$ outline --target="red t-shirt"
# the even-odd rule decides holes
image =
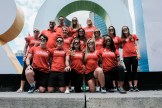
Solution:
[[[94,32],[94,30],[97,28],[94,26],[90,26],[92,27],[85,27],[85,29],[84,27],[85,33],[87,40],[91,38],[93,38]]]
[[[56,34],[57,36],[62,36],[63,34],[62,28],[64,26],[59,25],[54,29],[56,31]],[[68,28],[68,31],[70,31],[69,28],[67,27]],[[70,32],[69,32],[70,33]]]
[[[53,57],[51,67],[51,71],[64,72],[65,66],[65,59],[68,54],[69,56],[69,51],[63,49],[61,50],[57,50],[59,49],[55,48],[51,50],[52,56]]]
[[[48,73],[49,71],[49,59],[51,54],[49,50],[46,48],[47,49],[43,49],[39,46],[37,47],[32,47],[29,51],[29,53],[31,53],[33,57],[33,63],[32,64],[33,68],[37,69],[43,72]]]
[[[96,46],[96,50],[101,50],[102,47],[103,49],[103,40],[104,42],[103,38],[100,38],[95,40]]]
[[[86,64],[85,65],[86,69],[85,74],[87,74],[93,71],[98,67],[99,53],[97,50],[96,51],[88,53],[87,57],[86,58]]]
[[[138,35],[132,34],[132,40],[131,40],[128,38],[126,38],[126,42],[124,43],[123,44],[123,57],[130,57],[137,56],[137,51],[135,43],[135,41],[139,40],[137,36]]]
[[[39,38],[37,38],[37,39],[32,36],[31,37],[27,36],[29,37],[25,37],[25,39],[29,44],[29,49],[34,46],[39,46],[40,45]]]
[[[115,46],[116,50],[119,50],[119,45],[122,41],[122,39],[118,36],[116,36],[112,38]]]
[[[75,52],[75,53],[70,55],[71,67],[73,69],[77,71],[77,73],[82,74],[84,73],[83,66],[83,61],[84,53],[81,51],[77,51],[79,52]]]
[[[102,48],[100,51],[100,54],[102,58],[102,63],[103,71],[106,72],[112,69],[117,66],[117,57],[119,57],[119,55],[118,51],[114,52],[113,52],[106,48]]]
[[[70,36],[74,38],[78,35],[77,29],[73,29],[72,27],[69,27],[70,32]]]
[[[84,51],[86,47],[86,43],[82,40],[80,40],[81,48],[82,51]]]
[[[63,47],[65,49],[69,49],[73,38],[71,37],[66,37],[68,38],[64,38],[64,42]]]
[[[49,30],[43,30],[41,34],[43,34],[48,37],[48,41],[46,46],[48,46],[46,47],[51,49],[56,47],[56,36],[57,38],[56,32],[52,31],[48,29]]]

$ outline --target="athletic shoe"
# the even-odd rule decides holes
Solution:
[[[119,93],[124,94],[126,94],[126,92],[123,87],[118,87],[118,89]]]
[[[98,85],[96,88],[96,92],[99,92],[100,91],[100,87]]]
[[[112,88],[114,89],[114,92],[117,92],[118,91],[117,87]]]
[[[105,87],[101,87],[101,93],[106,93],[106,88]]]
[[[139,88],[138,90],[137,86],[134,86],[134,90],[135,92],[139,92]]]
[[[35,86],[31,86],[29,90],[28,89],[28,93],[33,93],[35,90]]]
[[[129,87],[129,92],[133,92],[134,91],[133,87]]]
[[[19,88],[16,92],[19,93],[23,93],[25,91]]]
[[[68,90],[69,89],[65,90],[65,92],[63,93],[68,94],[71,92]]]

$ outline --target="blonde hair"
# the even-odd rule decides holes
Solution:
[[[95,34],[95,31],[99,31],[100,32],[100,36],[98,37],[102,38],[102,34],[100,29],[96,28],[94,31],[93,36],[94,41],[96,38],[94,34]]]
[[[90,42],[92,40],[94,43],[94,50],[96,50],[96,46],[95,41],[92,37],[91,39],[88,39],[86,43],[86,47],[84,59],[85,64],[86,62],[87,57],[90,52],[89,48],[88,47],[89,40]]]

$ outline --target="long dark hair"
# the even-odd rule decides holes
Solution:
[[[109,36],[108,35],[104,37],[103,48],[106,48],[106,38],[110,38],[110,46],[109,47],[112,52],[115,52],[116,50],[113,39]]]
[[[124,44],[126,42],[126,38],[127,38],[123,31],[123,28],[126,27],[128,30],[128,36],[130,36],[129,40],[130,39],[131,42],[132,38],[132,34],[131,36],[130,31],[128,27],[128,26],[123,26],[121,31],[121,35],[122,41]]]
[[[116,31],[114,27],[115,26],[109,26],[108,31],[108,36],[109,34],[109,29],[112,28],[113,28],[114,32],[114,34],[113,34],[115,38],[116,34]]]
[[[79,31],[82,30],[83,30],[84,34],[83,37],[84,39],[82,40],[86,43],[87,40],[85,34],[85,30],[83,28],[79,28],[77,32],[78,32],[77,39],[78,37],[81,41],[81,38],[79,34]]]

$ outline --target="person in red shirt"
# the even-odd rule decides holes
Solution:
[[[104,49],[103,47],[100,51],[100,53],[102,60],[102,65],[103,71],[105,75],[105,78],[106,88],[110,90],[109,87],[112,88],[113,86],[112,80],[113,81],[117,76],[118,84],[118,89],[120,93],[126,93],[126,92],[123,88],[125,78],[125,74],[123,66],[122,66],[120,61],[119,52],[117,51],[116,50],[113,40],[111,37],[108,36],[104,38]]]
[[[35,89],[35,82],[38,86],[39,84],[39,91],[40,93],[44,93],[46,89],[47,85],[48,78],[49,74],[49,61],[50,55],[51,55],[49,50],[48,50],[46,46],[48,39],[48,37],[44,35],[40,35],[39,39],[40,41],[40,46],[36,47],[32,47],[29,51],[29,53],[26,60],[27,67],[25,72],[27,80],[31,87],[30,88],[28,92],[29,93],[33,93]],[[30,62],[33,57],[33,62],[31,66],[30,63]]]
[[[95,29],[94,31],[94,35],[96,46],[96,50],[101,50],[99,49],[103,48],[103,39],[101,35],[101,33],[99,29]]]
[[[34,46],[38,46],[39,44],[39,37],[40,31],[36,28],[34,28],[33,33],[34,36],[30,36],[30,35],[27,37],[25,37],[26,43],[25,42],[24,53],[23,61],[24,61],[23,69],[21,77],[21,80],[20,87],[17,91],[17,93],[22,93],[24,90],[25,83],[26,81],[25,70],[27,67],[26,62],[26,58],[28,54],[28,50],[29,50]],[[32,59],[31,62],[32,64]]]
[[[74,88],[75,92],[81,92],[81,88],[83,80],[83,74],[85,70],[85,65],[84,67],[83,60],[84,54],[81,49],[81,46],[79,38],[74,38],[73,42],[72,40],[70,55],[67,61],[68,62],[70,62],[71,71],[68,82],[70,79],[71,81],[71,83],[74,84]]]
[[[78,31],[77,39],[78,38],[79,38],[81,46],[81,49],[84,53],[86,46],[86,42],[87,40],[85,36],[85,30],[83,28],[79,28]]]
[[[87,27],[84,28],[86,37],[88,39],[93,38],[94,31],[96,28],[93,24],[91,19],[89,17],[87,20]]]
[[[73,38],[69,36],[68,32],[69,34],[69,32],[67,27],[65,26],[63,26],[62,29],[63,32],[62,37],[64,38],[64,42],[63,47],[64,49],[68,49],[69,50],[71,43]]]
[[[51,49],[56,47],[56,42],[55,41],[57,36],[55,31],[54,28],[56,24],[55,23],[52,19],[49,23],[49,28],[47,30],[43,30],[41,34],[46,35],[48,37],[47,48],[50,48]]]
[[[121,47],[122,40],[121,39],[119,36],[116,36],[116,31],[114,27],[115,26],[109,26],[108,31],[108,35],[112,38],[117,52],[119,53],[119,47]],[[117,91],[117,87],[116,82],[118,85],[118,81],[117,83],[114,79],[113,81],[114,91]]]
[[[69,52],[63,48],[63,46],[64,42],[63,37],[57,37],[56,39],[56,43],[57,47],[51,50],[52,55],[52,59],[51,66],[50,74],[48,82],[48,92],[50,93],[54,91],[55,89],[55,87],[59,87],[59,91],[61,92],[65,92],[65,70],[68,70],[66,71],[70,70],[70,68],[69,64],[65,64],[66,56],[69,56]]]
[[[56,31],[56,35],[61,36],[62,36],[63,33],[62,28],[64,26],[66,26],[68,29],[69,32],[69,28],[65,25],[64,21],[64,17],[62,16],[60,16],[58,21],[59,25],[55,28],[53,29]]]
[[[101,87],[101,92],[104,93],[106,92],[105,85],[105,79],[102,68],[100,68],[98,64],[99,60],[99,53],[96,49],[95,51],[95,41],[93,39],[89,39],[87,42],[86,51],[84,59],[86,69],[85,74],[86,79],[89,87],[89,91],[91,92],[95,92],[96,90],[95,83],[95,79],[98,79],[99,83]]]
[[[122,40],[123,56],[124,63],[127,71],[127,76],[129,84],[129,91],[139,91],[138,87],[137,89],[138,79],[138,74],[137,70],[138,66],[138,62],[140,59],[140,53],[138,41],[139,40],[137,36],[138,35],[132,34],[130,34],[129,28],[127,26],[123,26],[122,29],[122,35],[121,33],[122,37],[121,35]],[[133,80],[132,78],[133,76]]]
[[[71,22],[71,26],[69,28],[70,32],[70,36],[74,38],[78,35],[78,32],[77,32],[80,27],[81,29],[81,26],[78,21],[77,17],[73,17]]]

